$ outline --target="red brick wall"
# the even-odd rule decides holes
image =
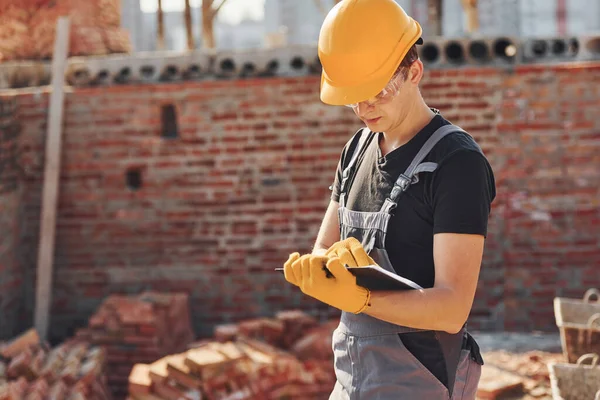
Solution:
[[[17,334],[20,325],[19,316],[24,304],[23,281],[24,271],[18,257],[20,225],[20,203],[22,192],[19,159],[19,149],[20,127],[16,111],[17,103],[14,98],[0,98],[0,339],[7,338]]]
[[[66,96],[64,149],[57,234],[52,330],[59,337],[85,321],[106,294],[117,292],[138,292],[143,289],[190,291],[193,320],[198,334],[210,333],[213,324],[294,307],[310,308],[316,305],[285,283],[282,276],[272,272],[293,250],[309,251],[329,197],[329,188],[342,145],[359,126],[350,109],[325,106],[318,101],[318,76],[307,77],[78,89]],[[600,286],[599,210],[600,164],[600,124],[595,117],[600,99],[600,64],[527,67],[506,71],[491,68],[428,72],[422,89],[429,104],[476,136],[497,172],[498,195],[490,222],[490,232],[471,326],[487,329],[555,329],[551,303],[555,295],[581,296],[589,286]],[[27,228],[20,249],[28,272],[26,306],[31,318],[36,247],[47,95],[19,95],[18,99],[23,127],[22,144],[27,165],[26,213],[21,223]],[[161,139],[161,106],[172,103],[177,111],[179,138]],[[142,186],[138,191],[127,188],[125,175],[128,169],[141,172]]]

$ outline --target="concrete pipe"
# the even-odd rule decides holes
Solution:
[[[588,60],[600,60],[600,36],[587,36],[589,37],[584,37],[580,39],[581,47],[580,51],[581,55],[581,59]]]
[[[290,68],[294,71],[300,71],[304,70],[307,64],[306,63],[304,58],[300,56],[294,56],[290,61]]]
[[[159,76],[156,66],[149,63],[145,63],[138,67],[138,77],[139,81],[144,82],[154,82],[158,80]]]
[[[70,63],[67,65],[65,77],[67,84],[78,87],[87,86],[92,82],[93,76],[88,65],[84,61],[82,62]]]
[[[499,63],[506,63],[511,64],[516,62],[518,57],[519,49],[517,45],[518,42],[514,39],[507,37],[500,37],[492,40],[492,54],[494,62]]]
[[[281,68],[278,74],[288,76],[298,76],[311,74],[317,71],[321,72],[321,65],[318,59],[318,51],[316,46],[312,45],[295,45],[293,46],[289,46],[279,51],[279,57],[282,59]]]
[[[179,66],[173,63],[167,63],[162,69],[160,76],[160,81],[168,82],[177,80],[181,77],[180,72]]]
[[[425,43],[419,50],[419,55],[424,64],[440,64],[442,61],[442,53],[440,45],[437,43],[432,42],[430,43]]]
[[[476,40],[472,40],[467,43],[467,57],[469,61],[475,64],[483,64],[489,62],[491,59],[491,44],[488,40],[478,39]]]
[[[94,78],[94,83],[98,85],[106,85],[110,83],[110,71],[107,69],[102,69],[97,72],[97,73]]]
[[[280,69],[280,60],[276,58],[271,58],[266,64],[262,70],[259,73],[260,76],[265,76],[269,77],[276,76],[278,73]]]
[[[201,65],[197,63],[191,63],[183,70],[182,75],[183,79],[191,80],[200,78],[204,75],[205,71],[202,65]]]
[[[31,87],[46,85],[50,83],[51,77],[51,64],[47,62],[35,61],[12,61],[8,62],[0,63],[0,89],[5,89]]]
[[[113,82],[117,84],[126,84],[131,83],[134,79],[134,75],[130,66],[122,66],[113,74],[112,79],[113,77]]]
[[[243,59],[239,52],[231,51],[220,51],[215,55],[214,64],[214,74],[220,78],[230,78],[239,76],[245,64],[253,64],[246,66],[246,74],[251,70],[254,71],[256,67],[253,62],[253,60]]]
[[[462,65],[466,63],[466,58],[464,45],[461,41],[455,40],[451,40],[446,42],[443,48],[445,58],[448,64],[455,65]]]
[[[554,61],[571,61],[577,54],[579,50],[579,46],[577,42],[574,38],[558,37],[536,37],[538,38],[525,39],[523,45],[523,61],[531,63]]]

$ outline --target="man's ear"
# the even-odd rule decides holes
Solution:
[[[422,62],[419,58],[417,60],[413,62],[409,70],[408,79],[417,86],[419,84],[423,76],[424,72],[424,67]]]

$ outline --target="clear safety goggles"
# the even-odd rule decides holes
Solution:
[[[379,104],[383,104],[388,102],[396,96],[399,92],[404,80],[399,78],[403,75],[404,70],[400,70],[392,77],[388,83],[381,92],[379,92],[376,96],[366,100],[359,103],[348,104],[345,106],[355,109],[360,105],[358,104],[364,103],[370,106]]]

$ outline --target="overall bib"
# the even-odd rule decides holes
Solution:
[[[474,400],[483,362],[477,344],[467,332],[466,324],[458,334],[436,331],[435,335],[443,353],[448,374],[448,388],[432,374],[403,344],[400,334],[423,331],[386,322],[367,315],[342,312],[339,325],[333,333],[332,342],[335,372],[337,380],[329,400],[397,400],[401,399],[430,400],[446,399]],[[346,208],[346,200],[356,168],[355,164],[364,144],[363,138],[370,132],[362,132],[362,137],[342,175],[339,215],[341,240],[351,237],[357,238],[368,253],[380,267],[395,273],[385,249],[385,239],[389,220],[400,195],[418,180],[418,174],[422,172],[433,172],[437,167],[436,163],[422,161],[440,139],[453,132],[465,132],[453,125],[446,125],[437,130],[425,143],[407,169],[397,180],[379,212],[359,212]]]

